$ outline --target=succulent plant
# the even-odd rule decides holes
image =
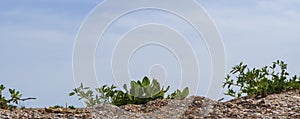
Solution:
[[[164,93],[168,91],[170,87],[171,86],[166,87],[168,88],[164,90],[162,87],[162,90],[159,83],[155,78],[150,85],[150,79],[149,81],[148,77],[144,77],[142,81],[131,81],[130,85],[131,87],[129,91],[126,84],[123,85],[124,90],[125,88],[126,93],[128,93],[137,98],[145,98],[158,99],[162,99],[164,97]]]
[[[81,83],[80,87],[73,89],[73,92],[68,95],[72,96],[76,94],[79,96],[79,100],[84,99],[87,106],[92,106],[96,104],[107,103],[111,103],[117,106],[129,104],[144,104],[150,101],[158,99],[164,99],[164,94],[169,90],[170,86],[169,86],[165,89],[160,86],[159,82],[155,79],[153,79],[151,83],[148,77],[144,77],[142,81],[131,81],[130,84],[130,88],[129,90],[126,84],[123,85],[125,92],[124,92],[120,90],[115,90],[116,86],[112,85],[109,88],[106,84],[99,88],[94,89],[101,95],[94,95],[91,89],[87,87],[83,87]],[[182,91],[176,92],[176,99],[181,99],[185,98],[188,94],[188,88],[186,88]]]
[[[128,95],[129,99],[135,104],[142,104],[152,100],[161,99],[165,98],[164,97],[164,94],[169,90],[170,86],[169,86],[165,89],[161,88],[159,82],[155,79],[152,80],[152,83],[149,82],[151,81],[147,78],[149,77],[144,77],[142,81],[142,82],[138,80],[139,81],[131,81],[130,83],[130,87],[129,91],[126,84],[123,85],[123,87]]]

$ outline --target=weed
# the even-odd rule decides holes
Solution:
[[[288,79],[289,74],[287,71],[287,64],[286,64],[282,61],[276,60],[278,61],[274,62],[271,66],[265,66],[260,69],[255,69],[257,68],[249,69],[246,64],[245,66],[242,62],[238,65],[234,66],[232,70],[230,72],[225,78],[226,82],[224,82],[223,87],[227,86],[228,90],[225,94],[234,97],[238,98],[242,96],[242,94],[245,94],[249,96],[262,97],[264,97],[269,94],[277,93],[290,90],[296,89],[300,89],[300,78],[295,75],[290,79]],[[235,91],[232,87],[232,86],[237,87],[239,91]],[[236,79],[232,79],[233,76]]]
[[[5,99],[7,98],[3,96],[2,93],[4,91],[5,87],[2,83],[0,86],[0,109],[7,109],[14,106],[8,104],[12,103],[17,104],[20,102],[18,101],[24,101],[32,99],[37,99],[35,98],[29,98],[21,99],[22,94],[18,91],[17,91],[14,89],[9,89],[10,97],[12,98],[8,99]]]

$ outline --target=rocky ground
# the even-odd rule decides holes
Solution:
[[[132,119],[137,118],[147,119],[164,118],[177,118],[186,119],[209,118],[278,118],[282,119],[287,118],[300,118],[300,90],[294,90],[277,94],[273,94],[263,98],[245,97],[237,99],[224,102],[215,101],[208,98],[203,97],[199,96],[192,96],[183,100],[158,100],[150,102],[144,105],[127,105],[118,107],[113,105],[107,104],[98,105],[91,108],[86,109],[66,110],[62,109],[55,112],[55,110],[37,109],[30,109],[4,110],[0,110],[0,119],[11,118],[38,118],[42,119],[61,118],[73,119],[80,118],[98,118],[103,119],[110,118],[108,119],[121,118],[128,118]]]
[[[69,109],[59,108],[55,109],[39,108],[27,108],[25,109],[2,110],[0,110],[0,119],[61,119],[59,118],[66,119],[90,119],[95,118],[88,110],[84,109],[72,109],[74,110]]]

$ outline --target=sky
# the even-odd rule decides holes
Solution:
[[[9,0],[2,0],[0,3],[0,83],[5,85],[8,88],[14,88],[20,91],[24,97],[36,97],[38,100],[31,100],[20,103],[27,107],[40,107],[70,104],[68,105],[82,106],[81,102],[75,97],[69,97],[68,94],[75,87],[72,70],[72,57],[73,47],[77,33],[83,21],[88,15],[103,0],[29,0],[25,1]],[[233,0],[197,0],[211,17],[219,31],[223,40],[226,56],[226,72],[228,73],[232,67],[242,61],[252,67],[259,67],[269,65],[274,61],[281,60],[288,64],[288,71],[292,74],[300,74],[300,66],[298,53],[300,52],[300,34],[297,32],[300,27],[299,23],[300,19],[300,1],[294,0],[253,0],[249,1]],[[138,60],[142,60],[145,52],[150,54],[143,59],[149,59],[153,55],[160,55],[162,58],[171,55],[154,46],[150,46],[137,52],[136,57],[130,64],[136,64],[130,69],[138,73],[132,73],[133,77],[140,77],[144,72],[137,72],[146,67],[141,67]],[[101,55],[96,66],[99,75],[104,74],[107,70],[101,67]],[[176,67],[175,70],[166,70],[172,75],[167,77],[174,78],[179,77]],[[100,44],[97,51],[106,53],[103,43],[103,48]],[[159,54],[151,54],[151,49],[156,49]],[[171,86],[176,87],[178,82],[169,82]],[[207,58],[199,64],[207,64]],[[203,57],[209,56],[203,50]],[[110,79],[102,83],[112,83]],[[166,68],[173,68],[166,63]],[[126,23],[135,22],[128,19]],[[108,75],[103,78],[112,79]],[[177,62],[171,58],[170,62]],[[133,4],[129,2],[125,5]],[[175,2],[170,5],[176,5]],[[210,66],[205,66],[204,69]],[[147,62],[148,64],[153,62]]]

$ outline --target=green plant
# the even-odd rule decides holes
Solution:
[[[103,101],[98,103],[98,104],[101,103],[111,103],[118,106],[121,105],[122,105],[126,104],[130,102],[130,95],[125,93],[124,92],[120,90],[116,90],[116,86],[112,85],[109,87],[106,85],[105,85],[100,88],[96,88],[96,90],[99,94],[100,92],[100,97]]]
[[[165,89],[161,88],[159,82],[155,79],[152,80],[152,83],[149,82],[151,81],[147,78],[149,77],[144,77],[142,81],[131,81],[130,84],[130,89],[129,91],[126,84],[123,85],[123,87],[128,95],[129,93],[130,95],[128,96],[127,96],[131,102],[131,103],[136,104],[143,104],[148,102],[149,101],[158,99],[162,99],[164,98],[164,94],[169,90],[170,86],[169,86]],[[131,97],[129,96],[131,95]]]
[[[88,87],[83,87],[83,86],[82,82],[81,85],[77,88],[73,89],[73,92],[69,93],[69,96],[73,96],[73,95],[77,94],[78,98],[79,96],[79,100],[85,99],[84,100],[85,104],[89,107],[97,104],[100,104],[103,98],[101,98],[97,95],[94,97],[93,91]]]
[[[150,101],[158,99],[164,99],[164,94],[169,90],[170,86],[169,86],[165,89],[160,87],[160,86],[159,82],[155,79],[152,80],[152,84],[150,81],[147,77],[144,77],[142,81],[131,81],[130,84],[130,90],[125,83],[123,87],[126,92],[124,92],[120,90],[115,90],[116,86],[112,85],[109,88],[107,85],[103,85],[102,87],[94,89],[101,95],[93,95],[93,91],[89,88],[87,87],[83,87],[81,83],[80,87],[73,89],[73,92],[68,95],[72,96],[76,94],[79,96],[79,100],[84,99],[88,107],[96,104],[107,103],[111,103],[118,106],[122,105],[131,104],[144,104]],[[182,94],[180,91],[180,99],[181,99],[185,98],[188,94],[188,88],[186,88]]]
[[[289,75],[287,71],[287,64],[286,64],[282,61],[276,60],[278,61],[274,62],[271,66],[265,66],[260,69],[256,69],[256,68],[251,69],[247,68],[247,65],[244,65],[242,62],[238,65],[234,66],[232,70],[230,72],[225,78],[226,82],[224,82],[223,87],[227,86],[228,90],[225,94],[225,95],[229,95],[233,97],[239,98],[240,97],[244,94],[251,96],[255,95],[257,97],[264,97],[269,94],[278,93],[284,91],[286,91],[296,89],[300,89],[300,78],[295,75],[295,76],[288,80],[287,79]],[[237,87],[239,91],[235,91],[232,87],[232,86]],[[231,77],[235,77],[237,79],[232,79]]]
[[[64,107],[59,105],[55,105],[52,107],[51,108],[55,109],[59,108],[63,108]]]
[[[75,106],[68,106],[69,109],[76,109]]]
[[[167,96],[167,99],[174,99],[181,100],[187,97],[189,93],[189,90],[187,86],[186,88],[181,91],[179,90],[178,89],[171,94]]]
[[[21,99],[22,94],[18,91],[17,91],[14,89],[9,89],[10,97],[11,97],[10,99],[6,99],[2,94],[2,92],[3,92],[5,88],[3,84],[1,84],[0,87],[0,109],[6,109],[10,107],[10,105],[8,104],[13,103],[17,104],[20,102],[18,101],[23,101],[31,99],[37,99],[35,98],[29,98]]]

